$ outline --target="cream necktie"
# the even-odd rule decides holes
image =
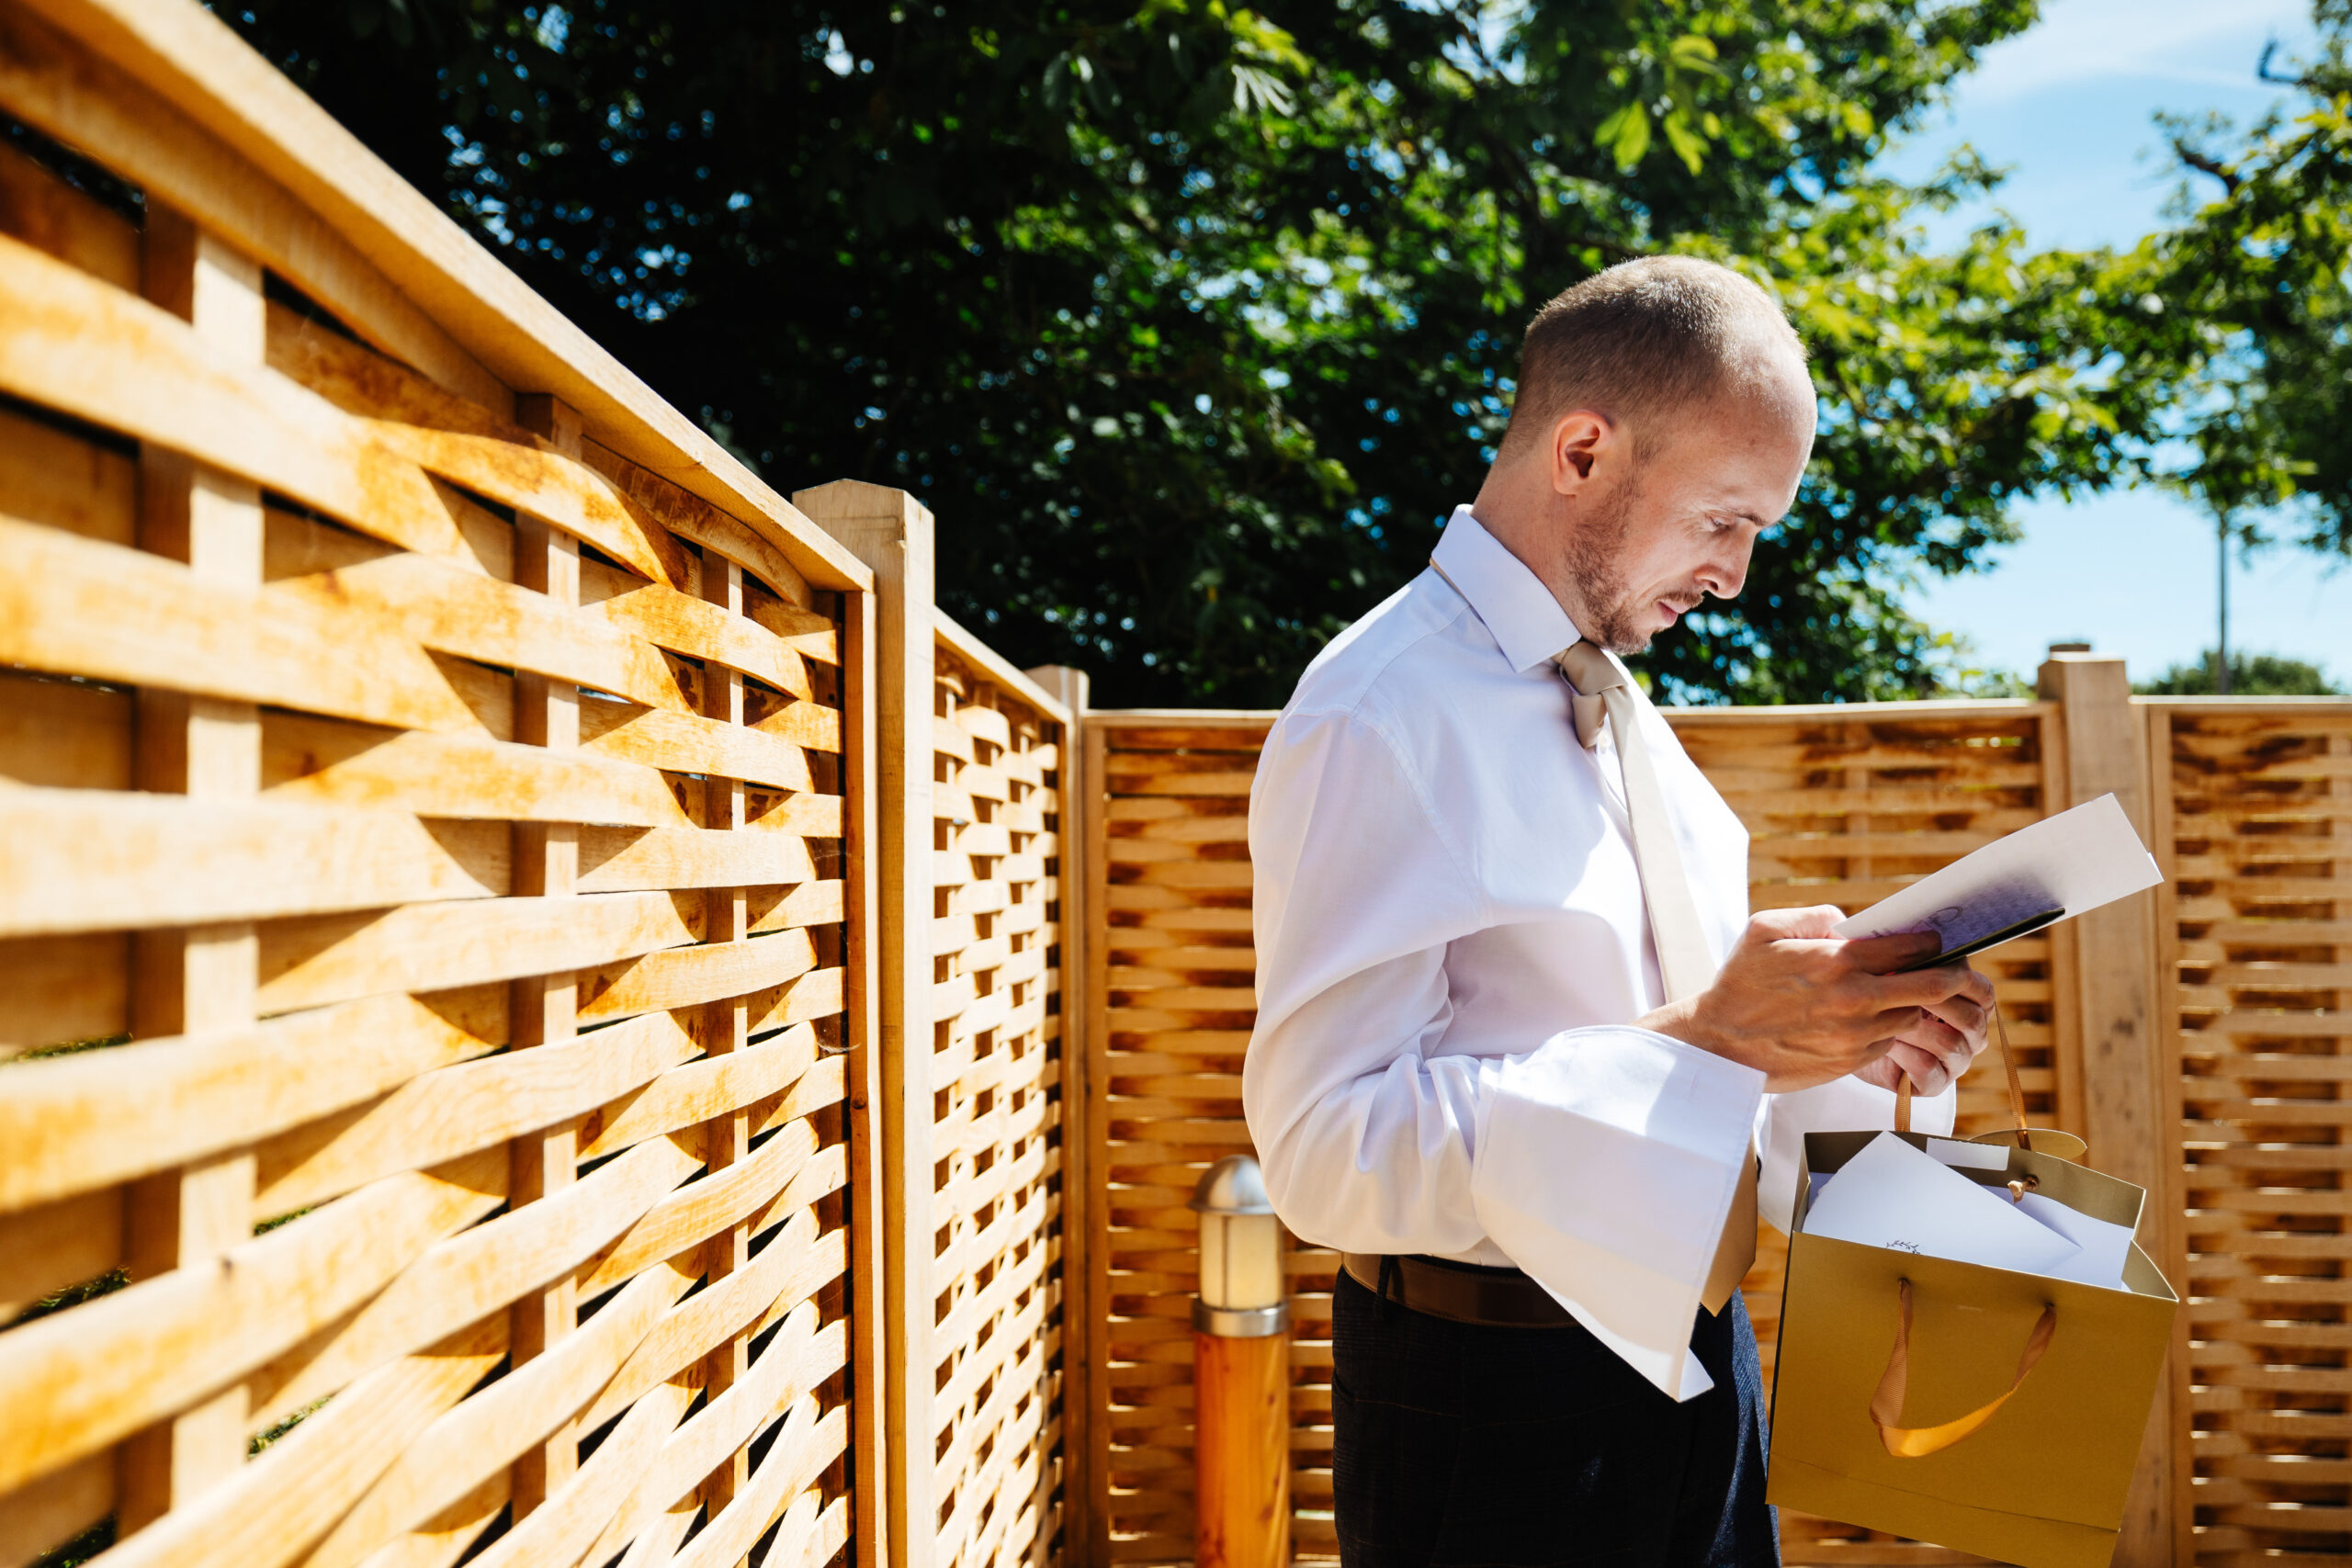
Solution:
[[[1596,745],[1605,720],[1614,730],[1636,861],[1668,1001],[1693,996],[1709,985],[1714,970],[1653,761],[1641,733],[1636,703],[1623,669],[1590,640],[1580,640],[1555,656],[1554,660],[1573,688],[1572,715],[1579,741],[1589,750]],[[1702,1292],[1702,1303],[1711,1314],[1720,1313],[1754,1260],[1757,1239],[1757,1169],[1752,1145]]]

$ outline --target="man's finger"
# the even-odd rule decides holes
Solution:
[[[1974,1053],[1966,1038],[1954,1032],[1947,1039],[1926,1042],[1914,1042],[1938,1059],[1950,1077],[1955,1078],[1966,1071],[1973,1062]]]
[[[1910,1080],[1916,1092],[1926,1095],[1939,1094],[1950,1080],[1949,1071],[1935,1055],[1905,1041],[1894,1041],[1886,1054]]]
[[[1892,1045],[1900,1044],[1926,1021],[1929,1021],[1922,1010],[1917,1007],[1901,1007],[1881,1010],[1868,1026],[1881,1041]]]
[[[1952,992],[1953,997],[1964,997],[1979,1006],[1992,1006],[1992,980],[1987,980],[1984,973],[1964,964],[1943,964],[1937,973],[1959,976],[1959,987]]]
[[[1943,1058],[1957,1053],[1964,1056],[1970,1053],[1969,1037],[1961,1030],[1938,1016],[1930,1010],[1917,1026],[1905,1032],[1902,1038],[1906,1043],[1932,1052]]]
[[[1857,978],[1859,983],[1870,987],[1869,995],[1883,1007],[1911,1005],[1928,1008],[1956,997],[1973,998],[1979,992],[1975,983],[1983,978],[1965,966],[1954,964],[1899,973],[1878,973]]]
[[[1963,1034],[1981,1037],[1989,1022],[1989,1012],[1970,998],[1952,997],[1927,1005],[1926,1010],[1932,1016]]]
[[[1930,1057],[1922,1066],[1906,1069],[1914,1084],[1916,1092],[1924,1096],[1939,1095],[1950,1084],[1950,1073],[1942,1063]]]

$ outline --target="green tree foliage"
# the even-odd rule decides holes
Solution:
[[[2010,533],[2008,502],[2032,490],[2100,485],[2125,473],[2154,406],[2131,373],[2085,379],[2131,296],[2102,257],[2025,254],[2014,234],[1988,230],[1951,258],[1921,254],[1912,215],[1983,181],[1970,167],[1921,192],[1871,176],[1870,161],[1988,45],[2030,22],[2035,0],[1548,0],[1502,15],[1468,0],[1274,0],[1250,12],[1214,0],[715,0],[521,5],[509,0],[243,0],[222,13],[413,180],[428,188],[629,364],[786,490],[843,475],[906,486],[940,515],[943,597],[1013,659],[1091,668],[1101,702],[1273,705],[1326,638],[1420,569],[1446,510],[1473,494],[1507,412],[1520,327],[1540,300],[1618,258],[1674,248],[1731,259],[1779,288],[1812,344],[1828,426],[1795,516],[1762,551],[1746,597],[1662,638],[1648,671],[1687,696],[1752,701],[1905,695],[1934,685],[1939,650],[1895,599],[1907,572],[1954,570]]]
[[[2198,179],[2184,197],[2181,225],[2149,238],[2129,263],[2171,307],[2165,322],[2138,322],[2132,350],[2146,364],[2168,369],[2180,385],[2179,425],[2194,454],[2172,477],[2249,546],[2283,538],[2324,552],[2352,555],[2352,293],[2345,273],[2352,231],[2352,0],[2317,0],[2320,53],[2292,78],[2302,101],[2238,134],[2223,122],[2173,124],[2175,152]],[[2219,186],[2219,195],[2199,206],[2186,198]]]
[[[2233,651],[2229,659],[2231,694],[2241,696],[2328,696],[2347,694],[2316,664],[2289,658]],[[2215,695],[2215,660],[2211,650],[2196,660],[2172,666],[2153,681],[2133,685],[2137,693],[2152,695]]]

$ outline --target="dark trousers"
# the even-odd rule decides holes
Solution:
[[[1722,1314],[1698,1314],[1691,1346],[1715,1387],[1679,1404],[1660,1393],[1582,1327],[1518,1329],[1466,1325],[1408,1310],[1340,1274],[1333,1306],[1336,1525],[1344,1568],[1534,1568],[1546,1564],[1608,1563],[1645,1568],[1757,1568],[1779,1562],[1776,1518],[1765,1501],[1765,1403],[1752,1328],[1736,1294]]]

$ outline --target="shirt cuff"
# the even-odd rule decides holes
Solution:
[[[1488,1237],[1648,1380],[1676,1399],[1696,1394],[1686,1355],[1701,1296],[1738,1181],[1743,1179],[1766,1081],[1763,1073],[1646,1030],[1613,1025],[1567,1031],[1500,1065],[1480,1119],[1472,1179],[1473,1203]]]

